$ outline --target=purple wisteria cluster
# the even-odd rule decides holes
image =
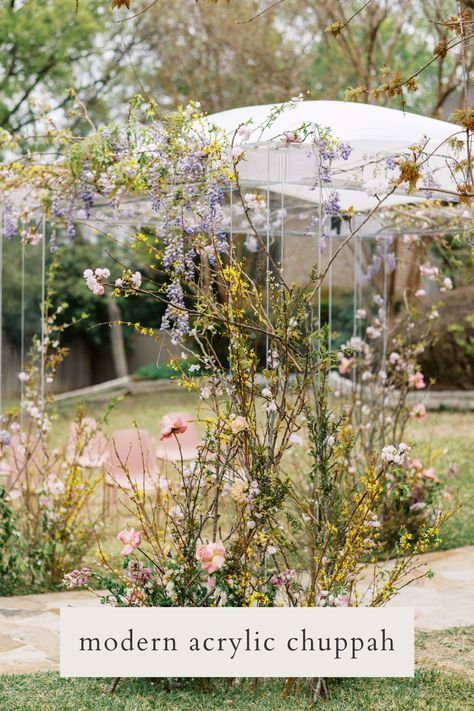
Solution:
[[[175,278],[166,288],[166,293],[169,303],[162,319],[161,330],[166,330],[170,332],[172,343],[176,345],[189,333],[189,315],[185,305],[183,289],[179,279]]]
[[[66,227],[68,233],[72,238],[75,233],[75,221],[82,217],[89,218],[97,195],[104,199],[113,210],[117,222],[126,212],[125,196],[130,195],[143,197],[149,200],[155,215],[153,222],[161,265],[167,273],[169,282],[165,292],[169,304],[162,320],[161,328],[170,332],[173,342],[178,343],[189,332],[189,318],[184,301],[184,288],[195,279],[198,260],[206,259],[213,267],[228,247],[225,228],[224,192],[230,186],[227,158],[221,158],[220,142],[215,135],[197,131],[195,120],[195,107],[163,122],[153,120],[144,126],[131,119],[126,128],[103,128],[85,142],[80,160],[73,154],[70,160],[75,169],[56,185],[51,195],[50,208],[52,217]],[[97,286],[91,282],[96,275],[91,274],[89,288]],[[100,283],[96,290],[101,291]]]
[[[324,207],[325,211],[328,216],[333,217],[338,216],[341,210],[340,196],[337,191],[331,191],[328,196],[324,203]]]
[[[393,250],[393,238],[389,236],[381,239],[377,239],[375,251],[364,278],[368,281],[372,281],[377,276],[383,264],[388,274],[393,272],[396,268],[396,264],[397,264],[395,252]]]
[[[13,207],[11,203],[7,201],[5,204],[3,212],[3,225],[4,233],[5,237],[9,240],[13,239],[13,238],[17,232],[17,228],[16,219],[14,218]]]
[[[347,143],[335,141],[326,130],[324,133],[319,132],[313,143],[317,161],[316,176],[316,180],[312,189],[320,188],[331,185],[333,181],[333,174],[332,163],[336,160],[348,160],[352,152],[351,146]],[[324,202],[324,212],[330,217],[334,217],[340,214],[341,210],[340,194],[336,191],[331,191]]]

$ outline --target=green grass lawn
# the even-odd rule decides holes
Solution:
[[[112,697],[109,692],[110,680],[100,679],[62,679],[55,673],[40,673],[30,675],[0,677],[0,707],[6,711],[115,711],[223,711],[228,708],[240,711],[302,711],[312,708],[302,680],[287,698],[283,698],[284,681],[280,680],[261,680],[256,685],[249,679],[231,685],[223,679],[200,683],[193,680],[184,680],[178,688],[167,691],[163,681],[147,679],[123,679]],[[329,686],[330,700],[321,700],[317,707],[327,711],[466,711],[474,707],[474,686],[464,677],[444,674],[433,670],[419,670],[413,679],[350,679],[332,680]]]
[[[457,498],[464,504],[443,529],[441,548],[445,549],[474,544],[474,412],[436,412],[428,414],[426,421],[413,423],[409,431],[409,437],[414,446],[414,453],[428,463],[433,457],[433,465],[441,481],[453,490],[453,502]],[[447,476],[448,467],[452,462],[456,465],[457,471],[452,479]]]
[[[38,673],[26,675],[0,675],[0,710],[5,711],[149,711],[222,711],[227,708],[243,711],[302,711],[311,708],[304,680],[299,680],[286,699],[282,694],[284,687],[284,680],[260,680],[255,686],[253,680],[241,680],[231,685],[227,680],[183,680],[180,685],[170,689],[161,679],[122,679],[113,696],[109,692],[111,679],[61,679],[57,673]],[[418,632],[416,638],[416,655],[417,671],[414,679],[343,679],[329,681],[330,700],[321,700],[319,706],[324,711],[466,711],[474,708],[474,626],[433,632]]]
[[[444,527],[442,548],[448,549],[474,543],[474,413],[441,412],[431,413],[425,421],[411,424],[407,437],[413,446],[413,454],[428,464],[432,462],[438,476],[453,492],[453,504],[457,497],[465,503],[461,509]],[[149,394],[127,395],[118,390],[119,399],[110,416],[110,420],[105,429],[109,435],[115,430],[133,426],[134,421],[140,427],[148,430],[153,438],[158,439],[161,417],[168,411],[188,411],[195,415],[200,402],[196,394],[177,390],[173,392],[153,392]],[[54,424],[53,443],[57,445],[66,441],[71,421],[78,403],[60,402],[57,406],[57,419]],[[97,418],[102,415],[106,402],[103,395],[98,399],[83,403],[86,414]],[[457,466],[457,472],[451,480],[447,476],[448,465],[452,463]]]

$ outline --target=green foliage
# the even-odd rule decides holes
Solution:
[[[179,362],[177,366],[149,364],[142,366],[135,371],[134,378],[141,380],[160,380],[176,378],[183,375],[189,377],[193,377],[193,371],[189,369],[193,365],[197,363],[198,360],[188,359]],[[202,374],[201,369],[198,373]]]
[[[10,131],[20,129],[37,120],[39,111],[32,106],[35,101],[61,108],[67,101],[66,89],[80,82],[83,86],[85,78],[79,79],[81,71],[85,74],[85,62],[90,62],[97,50],[96,39],[105,29],[104,7],[101,0],[90,0],[78,4],[56,0],[13,0],[0,4],[0,100],[0,126]]]
[[[337,348],[351,338],[353,331],[353,320],[354,310],[353,293],[351,291],[333,296],[332,303],[332,317],[333,339],[334,347]],[[321,306],[322,323],[328,323],[329,317],[329,299],[327,295],[322,295]]]
[[[459,324],[452,324],[448,325],[448,331],[454,335],[454,339],[456,343],[465,353],[469,358],[474,358],[474,337],[467,332],[474,330],[474,313],[465,317],[466,326]]]
[[[25,568],[22,555],[23,545],[23,538],[17,526],[17,522],[18,516],[12,507],[5,489],[0,486],[0,596],[11,594],[16,588],[23,575]]]
[[[90,342],[93,346],[99,346],[109,339],[108,327],[96,326],[109,322],[105,299],[96,298],[86,286],[82,275],[86,268],[109,265],[113,269],[110,254],[121,263],[130,262],[130,254],[125,256],[119,244],[101,237],[93,241],[90,237],[86,239],[79,234],[73,241],[67,237],[60,237],[61,246],[59,251],[56,278],[57,289],[52,299],[53,308],[64,302],[68,304],[62,314],[61,321],[74,324],[68,330],[68,337],[78,335]],[[20,240],[16,238],[11,241],[4,241],[4,261],[10,266],[4,275],[3,326],[13,344],[19,345],[21,337],[22,255]],[[23,287],[24,291],[25,339],[28,344],[34,334],[38,334],[40,329],[41,263],[41,244],[35,247],[29,245],[25,250],[25,275]],[[146,327],[155,327],[160,321],[165,307],[155,299],[142,295],[140,299],[130,297],[117,299],[124,321],[134,323],[139,322]],[[139,268],[146,277],[148,271],[140,264],[141,256],[134,252],[134,268]],[[52,261],[47,248],[46,269]],[[157,282],[157,276],[153,273],[153,279]]]
[[[162,365],[148,364],[138,368],[134,375],[138,380],[156,380],[169,379],[177,376],[177,370],[167,365]]]

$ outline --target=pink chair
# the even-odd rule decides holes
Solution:
[[[111,506],[117,503],[117,489],[132,489],[134,484],[143,492],[155,490],[157,485],[157,468],[155,454],[151,439],[147,431],[140,429],[127,429],[114,432],[109,445],[109,457],[104,466],[104,515]],[[109,501],[108,493],[111,489],[115,501]]]
[[[192,416],[188,413],[178,412],[174,412],[164,415],[172,420],[179,418],[188,426],[185,432],[176,436],[172,435],[168,438],[160,441],[156,450],[156,455],[158,459],[176,462],[182,459],[185,461],[196,460],[198,456],[198,448],[200,444],[200,437],[195,423]]]
[[[86,468],[95,468],[103,466],[109,457],[108,443],[104,435],[98,428],[97,422],[94,418],[86,417],[79,422],[75,421],[71,423],[70,432],[66,455],[69,463],[76,461],[79,466]],[[77,444],[78,438],[81,438],[81,445]]]

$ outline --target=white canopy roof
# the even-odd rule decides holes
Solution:
[[[308,190],[314,184],[316,172],[315,154],[311,149],[311,135],[302,143],[287,143],[281,140],[285,133],[295,131],[305,124],[317,125],[322,129],[329,128],[334,139],[350,144],[352,152],[348,160],[336,159],[333,163],[333,188],[349,191],[341,194],[343,207],[353,205],[356,209],[366,210],[376,206],[378,200],[361,191],[363,184],[370,180],[397,177],[398,171],[386,172],[386,156],[408,153],[410,145],[424,143],[425,152],[432,155],[426,165],[441,189],[456,192],[456,187],[447,164],[452,164],[455,157],[446,141],[453,136],[462,137],[462,129],[457,125],[431,118],[387,108],[365,104],[334,101],[304,101],[284,108],[268,126],[269,117],[275,114],[275,105],[266,105],[237,108],[211,115],[207,118],[208,122],[221,128],[231,137],[242,124],[247,124],[252,133],[243,140],[238,136],[235,144],[244,147],[245,159],[240,165],[240,178],[248,184],[258,186],[268,186],[271,190],[314,202],[319,202],[319,190]],[[416,201],[401,190],[383,203],[389,205]],[[418,191],[419,199],[426,197],[426,192]],[[437,188],[436,196],[442,196]]]

